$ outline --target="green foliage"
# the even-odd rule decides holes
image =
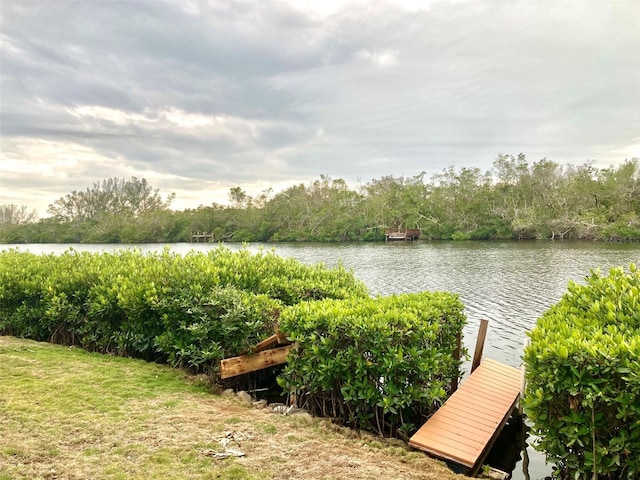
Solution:
[[[175,292],[170,296],[164,296],[156,303],[155,308],[163,320],[161,333],[156,336],[155,344],[157,351],[168,354],[168,361],[173,365],[193,368],[211,373],[218,360],[227,356],[240,355],[264,338],[275,326],[280,307],[280,303],[264,295],[257,295],[245,292],[234,287],[215,287],[208,291],[204,291],[199,284],[196,288],[188,287]]]
[[[342,241],[360,238],[362,233],[358,228],[359,224],[354,215],[361,201],[361,197],[349,189],[343,179],[333,180],[322,174],[320,179],[307,186],[301,184],[291,187],[280,193],[265,204],[263,211],[264,224],[262,230],[268,232],[268,239],[275,241]]]
[[[171,194],[165,202],[161,197],[158,189],[153,189],[144,178],[140,180],[134,177],[130,179],[112,178],[97,182],[92,187],[82,191],[73,191],[49,205],[48,212],[57,218],[67,221],[85,221],[98,220],[104,214],[114,214],[126,217],[161,210],[167,210],[175,195]]]
[[[640,215],[636,214],[627,214],[618,219],[616,222],[604,226],[601,230],[601,237],[610,241],[628,242],[636,240],[640,238]]]
[[[469,233],[456,232],[451,235],[451,239],[457,241],[462,241],[469,240],[473,237],[471,233]]]
[[[527,371],[527,391],[525,399],[525,410],[533,424],[533,432],[540,437],[538,448],[546,453],[548,460],[556,465],[557,471],[566,478],[635,479],[640,475],[640,273],[633,263],[626,275],[623,268],[612,268],[607,276],[592,271],[584,286],[571,282],[564,297],[540,318],[534,330],[530,333],[531,343],[525,350],[524,358]]]
[[[2,221],[0,207],[0,243],[45,242],[128,243],[189,241],[191,231],[212,232],[217,241],[319,241],[384,240],[386,228],[418,228],[426,239],[482,240],[487,239],[579,239],[628,242],[640,240],[640,159],[631,159],[611,168],[599,169],[590,164],[563,166],[545,158],[530,164],[521,153],[517,156],[498,155],[492,172],[473,168],[448,168],[426,180],[424,172],[412,177],[385,176],[368,182],[354,191],[342,180],[322,175],[314,183],[293,185],[272,197],[270,188],[253,198],[239,187],[230,188],[230,206],[213,205],[180,212],[168,211],[172,196],[165,201],[143,180],[108,179],[83,192],[75,191],[53,203],[49,212],[55,216],[32,223]],[[25,209],[9,206],[5,216],[14,219],[27,215]]]
[[[351,271],[340,265],[330,269],[322,264],[310,266],[293,259],[284,259],[271,251],[252,254],[246,249],[230,255],[226,249],[221,248],[209,252],[208,257],[218,268],[219,281],[241,289],[263,294],[281,301],[288,306],[302,301],[328,298],[341,299],[353,297],[364,298],[368,297],[368,290],[364,283],[355,279]],[[187,258],[196,257],[200,254],[189,254]]]
[[[302,303],[283,310],[280,320],[281,328],[299,345],[290,355],[280,382],[286,390],[297,394],[300,402],[316,413],[337,418],[354,427],[373,430],[383,435],[407,434],[425,420],[447,397],[452,379],[460,375],[460,363],[453,355],[465,321],[462,304],[455,294],[425,292],[367,299],[328,300]]]
[[[83,347],[91,351],[108,352],[154,360],[164,360],[199,371],[214,372],[219,359],[239,354],[270,334],[283,306],[310,299],[368,297],[366,287],[343,267],[329,269],[321,265],[307,266],[292,259],[283,259],[272,252],[252,254],[245,250],[234,252],[221,247],[206,254],[193,252],[183,257],[169,252],[143,254],[134,250],[95,254],[70,250],[61,255],[38,255],[12,250],[0,252],[0,333]]]
[[[4,204],[0,206],[0,226],[26,224],[34,222],[38,216],[35,209],[29,210],[27,206],[14,204]]]

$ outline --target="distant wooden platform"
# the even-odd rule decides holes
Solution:
[[[478,368],[463,382],[461,386],[445,403],[410,439],[408,444],[438,458],[456,463],[468,469],[466,473],[473,476],[477,474],[492,445],[509,418],[517,403],[522,385],[523,374],[521,370],[490,359],[484,359]]]
[[[200,243],[206,243],[215,241],[215,237],[213,233],[211,232],[191,232],[191,242]]]
[[[394,240],[418,240],[421,234],[421,230],[417,229],[409,229],[399,230],[387,229],[385,232],[385,238],[387,241]]]

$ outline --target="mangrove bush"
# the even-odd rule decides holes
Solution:
[[[308,266],[292,259],[284,259],[271,252],[252,254],[244,249],[236,253],[222,247],[207,253],[192,253],[182,256],[168,252],[143,254],[134,250],[95,254],[70,250],[61,255],[36,255],[15,250],[0,252],[0,333],[82,347],[91,351],[106,352],[155,360],[163,360],[200,371],[215,372],[219,359],[243,353],[272,332],[283,307],[306,300],[328,298],[341,299],[353,296],[368,298],[367,288],[342,266],[330,269],[322,265]]]
[[[525,351],[527,389],[525,400],[525,410],[533,426],[533,433],[539,437],[537,448],[546,453],[548,461],[554,464],[559,478],[640,479],[640,273],[632,263],[627,274],[623,268],[612,268],[607,276],[593,270],[584,284],[570,283],[566,294],[539,319],[535,328],[530,334],[531,342]]]
[[[258,342],[271,335],[276,325],[298,344],[290,354],[280,382],[286,392],[294,393],[313,413],[334,417],[349,425],[388,435],[408,435],[448,397],[452,381],[460,376],[460,351],[456,352],[465,320],[462,303],[455,294],[428,292],[371,298],[364,284],[341,265],[330,269],[320,264],[312,266],[279,257],[272,252],[252,254],[245,249],[234,253],[222,246],[206,254],[193,252],[181,257],[168,251],[146,254],[130,249],[107,254],[69,251],[59,255],[36,255],[16,250],[0,252],[0,335],[11,335],[81,347],[88,350],[160,361],[216,376],[220,359],[249,352]]]
[[[316,414],[333,417],[351,426],[375,431],[381,435],[407,435],[426,419],[448,396],[452,379],[456,379],[460,374],[460,361],[456,350],[463,326],[466,320],[462,304],[456,294],[425,292],[367,299],[327,300],[299,304],[282,311],[280,326],[299,345],[290,354],[280,382],[286,391],[295,393],[299,402]]]
[[[491,170],[451,167],[429,177],[424,172],[408,177],[383,176],[351,189],[343,179],[333,179],[325,175],[310,183],[293,185],[278,193],[268,189],[253,197],[238,187],[230,188],[228,205],[212,204],[182,211],[168,210],[173,196],[165,200],[143,179],[108,179],[85,190],[74,191],[53,203],[48,212],[54,216],[34,222],[26,206],[0,205],[0,243],[49,242],[115,243],[168,242],[190,241],[192,232],[209,232],[218,241],[252,242],[385,240],[385,229],[421,229],[423,239],[477,240],[482,239],[575,239],[622,242],[640,242],[640,159],[634,158],[608,168],[599,168],[590,162],[579,165],[563,165],[545,158],[532,162],[521,155],[498,155]],[[3,206],[9,214],[2,216]]]

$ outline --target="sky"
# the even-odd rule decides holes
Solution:
[[[490,169],[498,154],[525,154],[530,163],[545,158],[565,165],[590,162],[601,169],[640,156],[640,0],[531,1],[399,0],[346,1],[146,0],[126,1],[0,0],[0,204],[26,205],[45,217],[47,206],[73,190],[83,190],[106,178],[145,178],[165,196],[175,191],[175,210],[228,202],[229,188],[240,187],[251,196],[317,180],[322,175],[344,180],[354,189],[382,176],[434,175],[451,166]]]

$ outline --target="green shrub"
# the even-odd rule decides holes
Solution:
[[[454,358],[454,351],[465,320],[462,304],[456,295],[444,293],[419,293],[369,299],[328,300],[303,303],[283,310],[279,325],[298,345],[289,355],[280,383],[289,392],[296,393],[299,402],[315,413],[340,419],[351,426],[373,430],[383,435],[407,434],[424,421],[447,397],[452,379],[459,376],[460,361]]]
[[[451,239],[457,241],[461,241],[470,240],[472,237],[472,233],[458,232],[456,232],[451,235]]]
[[[637,241],[640,237],[640,226],[637,219],[635,222],[625,219],[609,225],[602,229],[601,238],[607,241],[624,242]],[[632,226],[634,222],[636,225]]]
[[[23,336],[41,341],[50,339],[50,332],[44,320],[47,307],[47,302],[54,292],[47,289],[47,278],[51,271],[51,265],[54,260],[52,256],[38,256],[33,254],[11,251],[0,253],[0,333]]]
[[[208,373],[217,372],[218,361],[222,358],[239,355],[245,352],[272,333],[278,318],[281,303],[264,295],[258,295],[242,291],[232,287],[216,287],[207,291],[200,289],[185,289],[159,300],[155,307],[162,320],[162,332],[155,339],[156,351],[167,354],[169,362],[174,366],[189,367]]]
[[[187,366],[199,371],[214,372],[220,358],[239,354],[272,333],[282,305],[311,299],[360,297],[368,298],[366,287],[343,267],[327,268],[322,265],[308,266],[294,260],[279,257],[272,252],[253,254],[244,249],[236,253],[221,247],[207,254],[191,252],[183,257],[168,251],[144,254],[135,250],[125,250],[112,253],[82,253],[70,250],[61,255],[35,255],[15,250],[0,252],[0,333],[71,345],[77,345],[92,351],[105,352],[154,360],[167,360],[176,365]]]
[[[342,299],[354,297],[369,298],[368,289],[364,283],[356,279],[351,271],[340,265],[330,269],[322,264],[306,265],[292,258],[286,259],[277,255],[272,251],[252,254],[247,250],[231,253],[228,249],[221,247],[210,252],[207,258],[218,271],[220,282],[226,285],[232,285],[241,289],[263,294],[281,301],[286,305],[292,305],[306,300],[327,299]]]
[[[564,478],[636,479],[640,477],[640,273],[632,263],[628,274],[621,268],[611,268],[608,277],[592,271],[584,286],[570,282],[566,295],[539,319],[535,328],[530,334],[531,343],[525,350],[527,389],[525,400],[525,410],[533,425],[533,433],[539,437],[537,448],[546,453],[548,461],[555,464],[556,473]]]

